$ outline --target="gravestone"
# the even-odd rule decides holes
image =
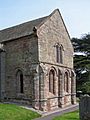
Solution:
[[[90,96],[88,95],[84,95],[80,100],[79,106],[79,110],[80,120],[90,120]]]

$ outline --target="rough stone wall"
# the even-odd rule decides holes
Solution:
[[[73,70],[73,48],[71,44],[70,39],[68,35],[60,15],[58,11],[57,10],[54,14],[49,17],[46,21],[36,32],[37,32],[37,36],[34,35],[20,38],[10,41],[4,43],[4,48],[6,52],[6,59],[5,64],[6,76],[5,86],[6,98],[26,98],[31,99],[32,103],[32,105],[34,108],[42,110],[47,111],[54,109],[54,108],[63,107],[72,103],[75,103],[75,80],[71,73]],[[56,48],[55,46],[57,43],[62,44],[63,48],[63,64],[57,63],[56,60]],[[49,90],[49,73],[52,68],[55,72],[55,94],[52,94]],[[19,92],[17,88],[20,85],[18,84],[16,75],[19,69],[23,73],[24,87],[24,92],[23,94]],[[67,93],[64,89],[64,77],[66,71],[68,74],[68,91]],[[59,69],[61,73],[59,80]],[[59,87],[59,83],[60,81],[60,85]]]
[[[6,52],[6,67],[5,65],[6,71],[6,82],[5,86],[6,90],[5,89],[6,93],[6,97],[9,98],[19,98],[17,97],[31,98],[32,96],[32,76],[34,75],[31,75],[30,71],[32,64],[37,63],[38,59],[37,42],[37,37],[35,36],[26,36],[28,37],[19,38],[19,39],[4,43],[4,48]],[[17,84],[16,86],[17,81],[16,74],[18,70],[21,70],[23,72],[24,86],[24,94],[20,94],[18,90],[17,92]]]
[[[72,103],[71,98],[72,100],[71,93],[72,95],[71,87],[72,83],[74,79],[72,80],[71,74],[72,70],[73,69],[68,69],[61,66],[57,66],[53,65],[53,66],[49,64],[42,63],[40,64],[43,70],[44,74],[44,86],[43,90],[44,90],[43,98],[40,98],[41,102],[42,100],[44,104],[41,104],[41,107],[45,109],[42,110],[46,110],[49,111],[55,108],[62,107],[64,107],[71,104],[75,104],[75,96]],[[55,72],[55,94],[54,94],[50,92],[49,91],[49,73],[52,68]],[[64,83],[65,85],[64,81],[64,77],[66,70],[68,73],[68,91],[67,93],[64,89]],[[59,72],[60,69],[60,73]],[[59,77],[60,74],[60,78]],[[43,79],[42,80],[43,82]]]
[[[46,110],[50,110],[58,107],[60,102],[61,105],[60,106],[63,107],[68,105],[71,104],[71,93],[72,95],[71,88],[71,72],[73,69],[73,48],[70,40],[69,35],[68,35],[63,22],[61,17],[58,11],[57,11],[52,15],[51,15],[49,19],[45,21],[45,23],[39,28],[37,32],[38,36],[38,42],[39,56],[39,60],[43,65],[44,63],[46,71],[48,71],[46,76],[44,78],[44,82],[45,84],[44,89],[45,93],[44,94],[46,101]],[[48,77],[49,71],[53,66],[55,68],[57,72],[55,77],[56,81],[56,93],[55,95],[49,92],[49,75]],[[63,47],[63,64],[57,63],[56,60],[56,49],[55,45],[58,43],[61,44]],[[69,71],[68,76],[69,92],[67,93],[65,92],[63,88],[64,88],[64,77],[65,71]],[[58,95],[58,71],[59,67],[61,69],[63,73],[61,83],[62,84],[60,89],[60,93]],[[75,94],[74,97],[73,101],[75,101]],[[75,86],[74,84],[73,86]]]
[[[4,52],[1,48],[0,50],[0,99],[2,100],[4,98],[5,92],[5,50]]]
[[[73,68],[73,48],[69,37],[66,30],[61,18],[58,11],[57,11],[47,20],[46,21],[38,30],[37,33],[38,33],[38,37],[39,41],[38,39],[39,53],[39,60],[43,62],[49,62],[53,64],[59,64],[57,63],[56,62],[56,46],[55,48],[56,43],[58,43],[62,44],[64,50],[63,53],[63,66],[67,66],[68,67]]]

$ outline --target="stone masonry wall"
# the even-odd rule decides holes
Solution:
[[[37,37],[33,36],[26,36],[28,37],[19,38],[19,39],[4,43],[4,48],[6,52],[6,67],[5,65],[6,71],[6,82],[5,86],[6,90],[5,89],[6,93],[6,97],[11,98],[16,98],[20,96],[20,94],[18,93],[16,84],[17,82],[16,74],[18,70],[21,70],[23,72],[24,82],[24,94],[21,95],[22,97],[27,98],[32,97],[32,84],[31,86],[32,81],[30,80],[32,80],[32,76],[30,72],[31,66],[32,64],[37,63],[38,59],[37,42]]]
[[[62,66],[64,66],[68,67],[73,68],[73,48],[69,37],[66,30],[58,11],[57,11],[47,20],[46,21],[38,30],[37,32],[38,34],[38,38],[39,54],[39,60],[43,62],[48,62],[49,64],[49,62],[53,64],[59,64],[56,61],[56,46],[55,48],[56,43],[58,43],[62,44],[63,48],[63,62]]]
[[[48,108],[51,109],[57,108],[59,105],[59,100],[62,108],[63,107],[67,105],[71,104],[71,72],[73,69],[73,48],[68,34],[61,17],[58,11],[57,10],[54,14],[49,17],[45,22],[37,31],[38,37],[38,41],[39,57],[39,61],[46,66],[46,71],[48,71],[48,73],[47,74],[49,74],[49,69],[53,68],[52,67],[56,69],[61,68],[63,72],[62,80],[61,84],[63,84],[60,92],[59,94],[58,91],[58,71],[55,78],[56,80],[56,93],[55,95],[49,92],[49,76],[47,75],[44,78],[45,86],[44,91],[45,89],[45,99],[47,99],[46,102],[46,108],[48,111]],[[63,47],[63,64],[57,63],[56,60],[56,49],[55,45],[58,43],[61,44]],[[67,70],[69,71],[68,77],[69,91],[68,93],[65,92],[63,88],[64,88],[64,75]],[[74,84],[73,86],[75,86]],[[60,94],[60,97],[59,95]]]
[[[9,41],[4,43],[5,54],[6,59],[5,64],[5,74],[6,72],[5,79],[5,97],[8,98],[15,98],[28,99],[32,101],[32,106],[37,109],[39,109],[45,111],[49,111],[55,108],[62,107],[69,105],[75,101],[75,90],[75,80],[73,76],[72,78],[73,68],[73,48],[68,34],[66,29],[65,28],[63,21],[58,11],[54,11],[56,12],[47,18],[47,19],[38,29],[34,31],[36,33],[32,35],[16,39],[16,40]],[[56,60],[56,44],[58,43],[63,46],[63,64],[57,63]],[[49,74],[50,70],[53,70],[55,74],[54,78],[55,82],[55,92],[54,94],[49,91]],[[18,88],[20,83],[18,82],[17,81],[17,74],[20,70],[23,74],[23,83],[24,93],[20,93],[19,88]],[[68,75],[68,92],[66,92],[64,88],[65,82],[65,75],[66,71]],[[37,33],[37,37],[35,34]],[[72,87],[72,92],[71,90]]]
[[[45,64],[41,63],[42,69],[43,67],[44,75],[44,91],[43,98],[41,98],[41,102],[43,100],[44,103],[45,101],[45,105],[44,106],[42,105],[41,104],[42,108],[43,108],[48,111],[49,111],[56,108],[60,107],[64,107],[68,105],[72,104],[71,101],[72,97],[71,99],[71,86],[73,81],[72,81],[71,77],[71,73],[72,69],[68,69],[60,66],[57,66],[53,65],[53,66],[49,64]],[[49,73],[52,68],[55,72],[55,94],[54,94],[50,92],[49,91]],[[64,91],[64,83],[65,85],[64,81],[64,77],[66,70],[68,73],[68,86],[69,90],[68,93]],[[59,69],[60,71],[62,73],[59,73]],[[60,79],[59,77],[60,75]],[[75,102],[75,99],[74,100]]]

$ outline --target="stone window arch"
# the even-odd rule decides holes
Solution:
[[[23,73],[21,70],[18,70],[16,75],[17,81],[17,89],[18,93],[24,93],[24,86]]]
[[[68,72],[65,72],[64,77],[64,90],[65,92],[69,92],[69,79]]]
[[[59,63],[63,64],[63,46],[58,43],[56,45],[56,62]]]
[[[55,93],[55,72],[52,68],[49,73],[49,92],[53,93],[54,95]]]

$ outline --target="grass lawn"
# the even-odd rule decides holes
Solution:
[[[39,117],[41,116],[37,113],[30,110],[25,109],[19,106],[10,104],[0,104],[0,120],[31,120],[35,118]]]
[[[60,116],[55,117],[53,120],[79,120],[79,111],[75,111],[73,112],[67,113]]]

